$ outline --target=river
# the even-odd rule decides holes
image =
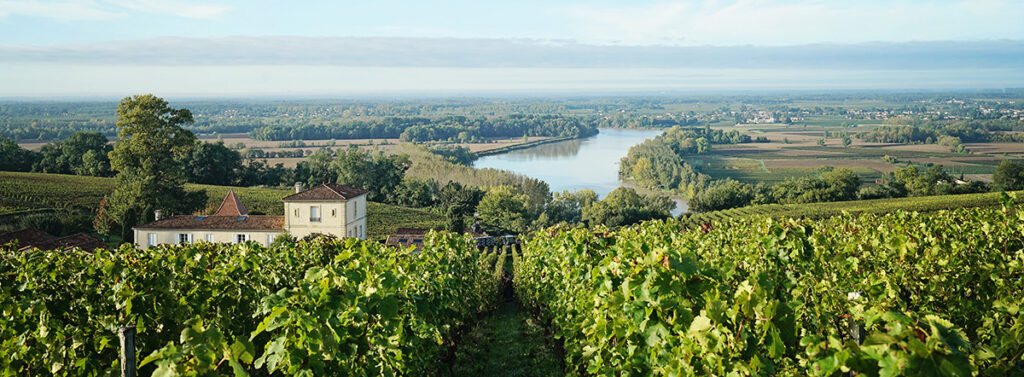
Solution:
[[[549,185],[552,192],[573,191],[588,188],[594,190],[601,198],[620,186],[635,187],[618,179],[618,167],[620,159],[625,156],[630,147],[660,134],[662,130],[605,129],[601,129],[598,135],[586,138],[546,144],[501,154],[482,157],[474,162],[473,166],[479,168],[491,168],[511,171],[545,181]],[[673,211],[674,216],[687,210],[686,202],[675,197],[676,207]]]

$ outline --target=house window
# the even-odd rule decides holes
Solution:
[[[191,243],[192,241],[192,234],[182,233],[178,235],[178,244],[181,245],[186,245]]]
[[[248,238],[247,234],[236,234],[236,243],[243,243],[247,241],[249,239]]]
[[[313,222],[320,222],[320,207],[318,206],[311,206],[310,209],[310,221]]]
[[[214,234],[209,233],[207,234],[206,235],[206,241],[212,243],[213,243],[215,238]]]
[[[276,235],[277,234],[268,234],[267,239],[267,246],[271,245]]]
[[[294,217],[298,218],[299,216],[299,210],[297,207],[294,211]]]
[[[336,217],[336,209],[332,209],[331,212],[332,219],[334,217]]]
[[[358,216],[358,204],[354,203],[353,204],[353,218],[357,218]]]
[[[157,243],[157,234],[155,233],[148,233],[148,246],[155,246]]]

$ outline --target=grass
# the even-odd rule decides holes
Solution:
[[[544,377],[549,376],[563,376],[561,357],[563,353],[549,334],[540,320],[526,311],[518,300],[514,297],[512,284],[501,284],[499,290],[503,293],[495,310],[479,320],[468,332],[459,339],[450,371],[452,376]],[[499,261],[503,267],[506,279],[513,273],[512,263],[509,259],[509,254],[500,254],[499,258],[506,258],[504,263]],[[515,284],[513,279],[504,282]]]
[[[452,376],[492,376],[496,377],[509,376],[563,376],[557,350],[553,348],[549,336],[545,335],[543,326],[537,319],[527,313],[516,300],[506,300],[500,304],[493,314],[483,319],[463,337],[455,355],[455,363],[452,369]]]
[[[36,173],[0,172],[0,225],[16,223],[22,215],[34,213],[42,209],[77,209],[95,212],[101,199],[113,191],[117,182],[112,178]],[[368,202],[367,235],[369,239],[379,240],[394,232],[398,227],[437,228],[445,225],[444,218],[428,211],[380,203]],[[280,199],[291,193],[290,189],[272,188],[219,186],[188,184],[185,189],[192,191],[206,190],[208,197],[207,207],[200,213],[211,213],[216,210],[229,190],[233,190],[250,212],[271,215],[283,215],[283,204]]]

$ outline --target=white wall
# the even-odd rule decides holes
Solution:
[[[366,229],[366,195],[362,195],[351,200],[343,201],[301,201],[285,202],[285,229],[295,237],[300,238],[313,233],[329,234],[339,237],[351,237],[365,239]],[[311,207],[320,207],[320,222],[314,222],[310,220]]]
[[[236,236],[244,233],[249,241],[254,241],[262,245],[267,246],[279,234],[284,233],[283,231],[249,230],[212,230],[190,229],[134,229],[135,241],[136,246],[140,248],[146,248],[162,244],[178,244],[179,238],[179,234],[190,234],[192,239],[192,243],[204,242],[208,242],[207,235],[212,236],[212,242],[217,243],[236,243]],[[156,243],[150,244],[150,233],[156,236]]]

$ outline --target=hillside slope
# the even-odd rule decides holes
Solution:
[[[97,209],[101,198],[114,190],[116,181],[112,178],[36,173],[0,172],[0,225],[9,224],[17,220],[19,215],[64,208],[85,210],[93,212]],[[445,221],[439,216],[424,210],[372,202],[368,202],[368,238],[377,240],[385,237],[400,227],[434,228],[443,226]],[[208,197],[207,208],[200,212],[207,213],[215,210],[229,190],[233,190],[251,212],[272,215],[283,215],[283,205],[280,199],[292,192],[286,189],[251,187],[235,187],[189,184],[185,186],[189,191],[206,190]]]

